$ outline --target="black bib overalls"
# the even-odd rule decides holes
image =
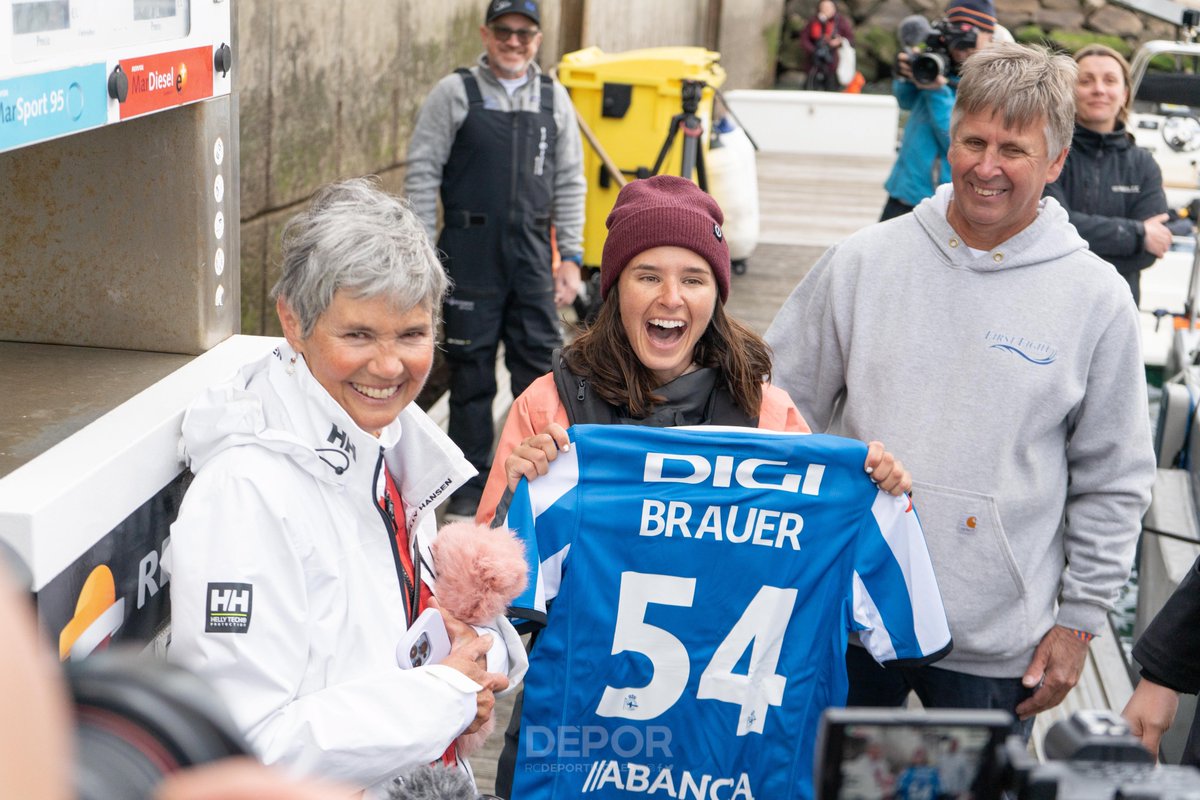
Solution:
[[[556,129],[553,113],[554,94],[551,78],[541,76],[539,109],[535,112],[487,109],[475,78],[468,70],[460,69],[469,104],[467,117],[459,130],[443,172],[441,192],[445,223],[438,244],[454,288],[444,305],[446,359],[450,369],[449,434],[480,474],[461,490],[477,499],[486,480],[494,434],[491,406],[496,392],[495,361],[498,342],[503,340],[514,399],[535,379],[551,370],[551,352],[562,343],[554,295],[550,230],[554,186]]]

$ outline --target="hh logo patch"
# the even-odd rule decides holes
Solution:
[[[252,607],[252,584],[244,583],[209,583],[207,587],[207,610],[205,632],[247,633],[250,624]]]

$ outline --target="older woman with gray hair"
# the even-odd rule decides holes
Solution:
[[[445,434],[413,404],[432,366],[438,312],[447,280],[420,223],[406,204],[360,178],[328,186],[284,228],[282,276],[273,290],[286,343],[193,403],[183,422],[183,452],[195,476],[172,530],[173,633],[168,656],[209,680],[263,760],[382,792],[393,778],[425,762],[458,760],[453,743],[460,734],[476,730],[491,715],[495,693],[518,681],[526,663],[520,641],[506,620],[495,619],[490,636],[443,614],[453,645],[440,664],[401,669],[396,646],[423,610],[434,604],[429,578],[435,507],[475,471]]]

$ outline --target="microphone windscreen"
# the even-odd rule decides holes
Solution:
[[[402,783],[389,790],[390,800],[476,800],[478,796],[477,790],[468,776],[460,770],[438,765],[418,767],[402,779]]]
[[[929,22],[921,15],[910,15],[902,20],[898,28],[898,37],[904,47],[912,47],[925,41],[929,34],[933,33],[933,29]]]

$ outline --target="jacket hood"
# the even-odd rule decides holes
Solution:
[[[411,404],[377,437],[361,429],[313,377],[303,357],[283,343],[271,354],[242,368],[231,381],[208,390],[194,401],[184,416],[180,454],[194,473],[223,452],[252,445],[284,456],[318,480],[333,484],[364,483],[373,485],[381,451],[385,453],[393,474],[399,478],[401,494],[408,498],[436,497],[433,506],[450,494],[448,490],[475,472],[446,435],[418,408]]]
[[[947,211],[953,196],[953,184],[947,183],[938,187],[933,196],[921,202],[913,212],[915,217],[935,248],[947,265],[953,268],[992,273],[998,270],[1022,268],[1059,260],[1076,251],[1089,249],[1087,243],[1070,223],[1067,212],[1054,198],[1041,197],[1037,217],[1030,225],[988,252],[987,256],[976,257],[947,220]]]

